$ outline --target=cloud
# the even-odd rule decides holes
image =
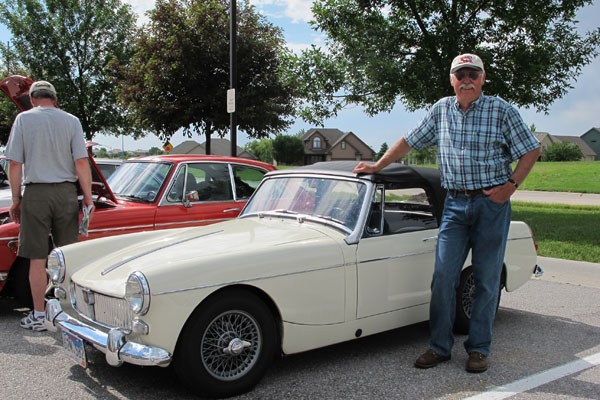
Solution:
[[[145,14],[146,11],[153,9],[155,4],[155,0],[124,0],[123,2],[132,6],[132,10],[138,15],[138,26],[149,22],[149,18]]]
[[[309,22],[313,17],[311,9],[313,2],[312,0],[250,0],[250,3],[257,7],[264,15],[272,16],[278,18],[290,18],[293,23]]]

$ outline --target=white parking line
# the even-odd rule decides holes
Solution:
[[[465,399],[466,400],[499,400],[508,398],[515,395],[535,388],[545,384],[592,367],[600,365],[600,353],[594,354],[561,366],[556,367],[522,379],[503,386],[500,386],[493,389]]]

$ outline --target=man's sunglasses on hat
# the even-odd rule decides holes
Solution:
[[[475,80],[478,79],[481,73],[481,71],[471,70],[467,71],[461,70],[454,72],[454,76],[455,76],[457,80],[462,81],[467,75],[471,80]]]

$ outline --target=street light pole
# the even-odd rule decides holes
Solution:
[[[230,114],[230,130],[231,152],[232,157],[237,157],[237,114],[235,110],[235,93],[237,85],[237,41],[236,0],[231,0],[230,7],[230,91],[232,89],[234,106],[233,110]]]

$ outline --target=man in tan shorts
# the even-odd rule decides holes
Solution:
[[[50,249],[48,240],[50,233],[55,246],[61,246],[76,242],[78,238],[78,219],[79,211],[76,182],[79,181],[83,194],[83,204],[93,206],[91,187],[91,175],[82,127],[78,118],[57,108],[57,98],[54,86],[47,81],[38,81],[33,83],[30,89],[30,97],[33,108],[18,115],[13,125],[7,146],[6,156],[10,161],[9,178],[12,194],[12,204],[9,211],[11,219],[20,224],[18,256],[30,259],[30,269],[29,276],[34,308],[20,323],[21,327],[38,331],[46,330],[43,323],[44,318],[46,279],[45,263]],[[25,189],[21,197],[21,181],[25,184]]]

